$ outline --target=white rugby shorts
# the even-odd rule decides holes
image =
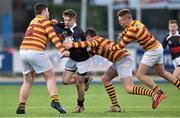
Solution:
[[[155,64],[163,64],[164,63],[163,60],[163,52],[164,50],[161,44],[158,48],[151,50],[146,51],[143,56],[141,62],[141,63],[149,66],[153,66]]]
[[[126,56],[125,58],[121,59],[121,60],[116,62],[116,63],[112,65],[112,68],[117,71],[119,78],[125,78],[130,76],[131,78],[132,76],[132,72],[133,62],[130,56]]]
[[[180,67],[180,57],[178,57],[174,59],[173,62],[174,67]]]
[[[88,72],[89,67],[90,63],[90,59],[84,60],[86,61],[78,62],[77,62],[73,60],[70,58],[69,58],[65,65],[65,69],[71,71],[75,72],[76,70],[79,74],[83,74],[87,72]]]
[[[39,51],[27,49],[28,50],[22,49],[24,50],[20,50],[20,56],[22,67],[22,73],[25,74],[26,74],[33,71],[33,69],[36,73],[40,74],[38,73],[42,73],[51,69],[52,68],[52,64],[47,53],[44,51]]]

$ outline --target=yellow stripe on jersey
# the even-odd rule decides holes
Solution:
[[[20,49],[31,49],[35,50],[44,51],[48,42],[51,41],[55,44],[54,45],[60,50],[58,51],[62,52],[66,50],[64,48],[60,42],[58,37],[54,31],[49,20],[44,18],[43,17],[38,15],[38,16],[35,17],[30,23],[26,31],[25,36],[21,44]],[[49,39],[50,37],[50,41]]]
[[[114,46],[111,46],[109,50],[117,50],[123,48],[128,44],[133,41],[137,43],[139,43],[137,44],[145,50],[145,51],[154,49],[160,46],[160,44],[158,40],[156,39],[155,38],[148,30],[145,26],[145,25],[140,22],[141,21],[135,20],[121,33],[120,32],[120,36],[121,40],[120,43]]]
[[[92,47],[89,53],[91,54],[89,55],[96,55],[94,54],[100,55],[106,58],[112,62],[114,63],[119,60],[120,60],[126,56],[129,55],[128,51],[124,49],[125,48],[119,50],[113,51],[109,51],[104,48],[105,45],[107,44],[111,46],[115,45],[115,43],[107,39],[102,38],[102,37],[97,36],[91,41],[87,41],[77,42],[73,42],[72,44],[72,48],[77,48]]]

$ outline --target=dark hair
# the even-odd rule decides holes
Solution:
[[[169,19],[169,24],[177,24],[178,26],[178,24],[177,20],[173,19],[171,19],[170,21]]]
[[[42,11],[46,9],[47,8],[49,7],[45,4],[43,3],[38,3],[34,5],[34,11],[35,15],[38,15],[42,13]]]
[[[85,34],[85,36],[89,35],[92,36],[96,36],[97,34],[95,29],[93,28],[87,28]]]
[[[126,15],[126,17],[131,18],[132,18],[131,11],[128,9],[122,9],[117,12],[117,16],[121,16],[119,17]]]
[[[67,16],[71,18],[76,18],[76,12],[75,11],[71,9],[68,9],[63,12],[63,16]]]

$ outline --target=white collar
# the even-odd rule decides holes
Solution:
[[[74,34],[74,32],[73,28],[77,26],[77,24],[75,22],[72,27],[69,29],[73,32]]]
[[[180,34],[178,33],[180,32],[176,31],[175,36],[178,35]],[[169,31],[169,36],[173,36],[172,35]]]

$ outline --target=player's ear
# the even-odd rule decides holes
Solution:
[[[90,36],[88,35],[86,35],[86,40],[89,40],[90,38]]]

